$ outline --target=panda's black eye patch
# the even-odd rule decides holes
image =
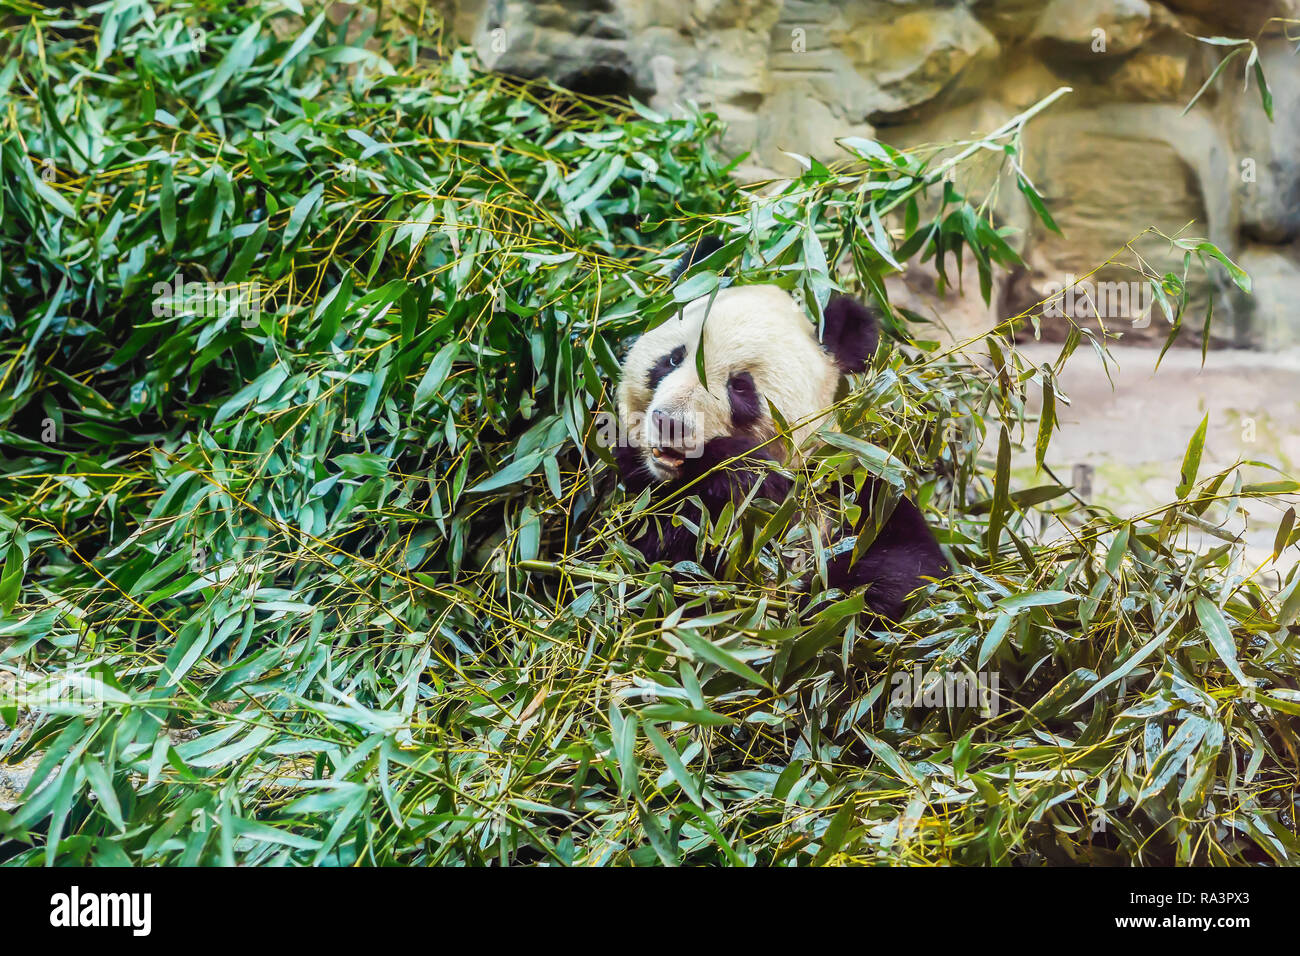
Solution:
[[[733,424],[739,428],[746,428],[757,422],[761,416],[760,398],[751,375],[743,371],[731,375],[727,385]]]
[[[657,360],[649,373],[647,382],[650,390],[654,391],[662,380],[675,369],[681,365],[685,358],[686,352],[685,346],[679,345],[666,355]]]

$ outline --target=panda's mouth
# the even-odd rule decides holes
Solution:
[[[651,458],[661,467],[675,471],[683,466],[685,462],[685,456],[676,450],[670,448],[654,446],[650,450]]]

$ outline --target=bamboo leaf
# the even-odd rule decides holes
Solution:
[[[1208,412],[1189,441],[1180,470],[1180,480],[1175,493],[1179,499],[1186,499],[1194,486],[1202,455],[1208,424]]]
[[[1195,599],[1196,615],[1213,649],[1241,685],[1249,687],[1254,686],[1239,665],[1236,647],[1226,622],[1218,608],[1205,597],[1201,596]]]

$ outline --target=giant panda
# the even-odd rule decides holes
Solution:
[[[850,297],[834,297],[825,308],[822,338],[791,295],[774,285],[732,286],[686,304],[676,315],[637,338],[623,360],[617,394],[620,440],[613,452],[624,484],[634,494],[652,487],[652,499],[673,497],[687,522],[655,521],[633,543],[650,562],[696,561],[699,511],[688,499],[696,495],[714,518],[729,501],[738,505],[759,485],[756,495],[779,503],[791,493],[791,482],[771,465],[798,465],[785,457],[772,410],[774,405],[791,428],[793,456],[827,420],[842,376],[865,372],[878,343],[878,326],[872,311]],[[826,564],[827,584],[846,592],[862,587],[867,609],[894,622],[902,617],[908,595],[929,580],[945,577],[950,569],[923,515],[911,501],[901,497],[869,546],[854,561],[853,548],[834,550]],[[869,477],[861,491],[862,516],[855,527],[840,532],[855,535],[865,530],[880,481]],[[674,277],[721,246],[715,239],[702,240],[679,264]],[[696,366],[703,330],[704,383]]]

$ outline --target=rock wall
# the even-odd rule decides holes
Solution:
[[[581,92],[637,96],[657,109],[671,110],[687,99],[714,111],[730,124],[722,146],[731,154],[750,153],[738,174],[747,179],[769,178],[798,168],[786,150],[829,160],[842,157],[836,138],[869,135],[905,148],[960,140],[992,129],[1063,84],[1075,91],[1029,125],[1025,135],[1026,171],[1047,199],[1064,239],[1035,224],[1016,189],[998,188],[993,206],[999,221],[1024,228],[1017,241],[1029,268],[1002,281],[991,309],[970,294],[934,299],[933,278],[918,268],[894,284],[904,303],[932,312],[961,334],[979,331],[1038,302],[1044,294],[1122,253],[1094,282],[1130,283],[1139,254],[1159,272],[1182,272],[1182,254],[1146,230],[1210,238],[1256,278],[1256,295],[1249,299],[1229,293],[1215,323],[1216,343],[1271,348],[1300,343],[1300,216],[1300,58],[1275,17],[1300,17],[1299,0],[789,0],[446,0],[442,5],[458,35],[472,40],[488,67],[524,76],[546,76]],[[1198,43],[1196,36],[1260,37],[1260,59],[1274,98],[1275,122],[1265,116],[1255,81],[1243,90],[1244,55],[1237,58],[1189,112],[1183,110],[1229,47]],[[1157,307],[1148,325],[1136,309],[1112,306],[1106,326],[1131,341],[1162,341],[1170,328]],[[983,181],[975,169],[961,183],[975,195],[993,187],[993,169]],[[1193,286],[1193,307],[1203,309],[1208,290],[1200,279]],[[1185,341],[1197,344],[1200,311],[1189,317]],[[1044,320],[1043,336],[1060,337],[1068,325]],[[1300,39],[1300,18],[1288,27]]]

